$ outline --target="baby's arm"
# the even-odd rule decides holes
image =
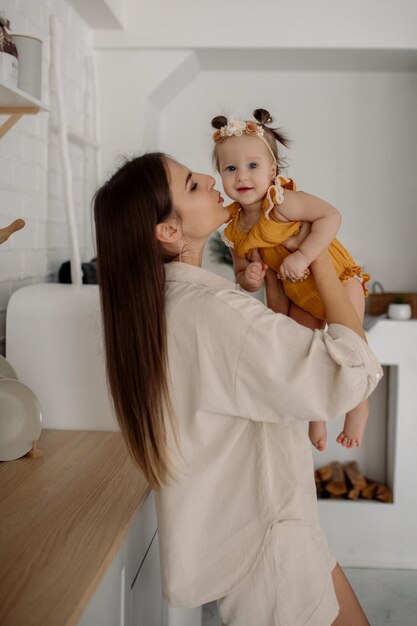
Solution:
[[[326,249],[334,238],[340,225],[341,217],[337,209],[320,198],[304,192],[295,192],[284,190],[284,201],[281,205],[273,207],[277,219],[284,221],[303,221],[311,223],[311,231],[300,245],[297,250],[284,259],[279,273],[289,279],[300,279],[309,265],[315,259]]]
[[[231,249],[233,260],[236,279],[240,286],[247,291],[252,292],[256,291],[261,288],[268,266],[263,263],[258,251],[253,250],[252,255],[253,261],[249,261],[240,257]]]
[[[296,235],[291,237],[285,241],[284,241],[282,245],[291,252],[298,250],[302,243],[311,232],[311,224],[307,222],[302,222],[299,233]]]

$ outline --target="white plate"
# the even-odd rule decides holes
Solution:
[[[16,380],[2,378],[0,382],[0,461],[6,461],[16,459],[26,454],[32,447],[33,440],[37,440],[40,434],[42,417],[40,406],[35,394],[24,384]]]
[[[16,373],[10,363],[4,357],[0,355],[0,377],[3,377],[11,379],[18,379],[18,377]]]

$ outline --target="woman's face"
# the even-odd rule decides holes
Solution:
[[[228,210],[223,206],[224,200],[219,192],[214,188],[215,180],[212,176],[192,172],[185,166],[169,159],[167,163],[169,183],[174,209],[180,218],[182,234],[185,240],[189,243],[206,240],[216,229],[230,219]]]

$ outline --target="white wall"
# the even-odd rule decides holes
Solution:
[[[51,112],[24,116],[0,142],[0,228],[17,217],[23,217],[26,222],[25,228],[0,247],[0,352],[4,354],[5,312],[10,295],[19,287],[29,284],[54,280],[61,263],[69,258],[68,239],[64,208],[63,183],[56,131],[56,102],[50,87],[49,69],[50,57],[49,24],[51,14],[58,15],[63,25],[62,48],[62,73],[68,122],[71,130],[81,135],[92,134],[93,114],[91,110],[92,92],[91,78],[86,59],[91,53],[91,31],[65,0],[3,0],[1,8],[10,20],[14,31],[39,37],[43,40],[43,70],[42,101],[49,105]],[[81,148],[77,141],[71,141],[71,160],[73,173],[75,205],[82,260],[90,260],[93,254],[91,240],[89,202],[95,183],[94,150]]]
[[[294,141],[288,156],[289,164],[288,173],[295,178],[300,188],[325,198],[339,208],[343,216],[340,238],[356,257],[387,290],[417,290],[417,247],[414,242],[417,229],[417,185],[415,173],[417,162],[417,72],[410,72],[415,56],[402,57],[362,51],[359,56],[339,55],[320,53],[315,62],[285,51],[287,65],[299,68],[289,71],[282,68],[282,51],[240,51],[237,56],[230,51],[113,50],[98,51],[98,62],[101,81],[103,160],[108,168],[117,152],[132,153],[144,150],[160,149],[197,170],[211,172],[211,118],[221,112],[247,117],[255,107],[268,108],[280,126],[286,129]],[[316,71],[319,63],[330,70]],[[129,73],[120,71],[129,64]],[[342,71],[334,71],[338,63]],[[387,64],[391,71],[382,71]]]
[[[221,0],[154,0],[146,2],[135,0],[125,0],[127,32],[96,32],[95,37],[96,46],[103,47],[197,48],[202,47],[270,47],[379,48],[415,48],[417,43],[417,3],[412,0],[259,0],[255,3],[250,0],[229,1]]]
[[[259,0],[255,6],[248,0],[236,3],[220,0],[192,3],[187,0],[155,0],[147,4],[125,0],[126,32],[94,31],[101,82],[103,161],[107,169],[113,167],[116,152],[130,153],[157,148],[170,153],[195,169],[212,171],[209,156],[211,149],[209,120],[221,110],[247,117],[255,106],[266,106],[295,141],[289,154],[290,172],[301,188],[321,196],[339,207],[344,219],[339,237],[387,290],[415,290],[417,286],[417,248],[414,242],[417,225],[415,168],[417,163],[417,5],[415,0],[300,0]]]
[[[417,289],[415,184],[416,149],[417,5],[414,0],[328,0],[261,0],[256,4],[243,0],[238,5],[220,0],[201,2],[155,0],[151,3],[118,0],[117,5],[124,12],[127,31],[91,31],[67,0],[3,0],[2,6],[16,31],[41,37],[44,41],[43,97],[52,112],[24,117],[0,142],[0,227],[20,215],[26,220],[26,227],[0,248],[0,353],[4,336],[5,311],[11,292],[25,284],[54,280],[60,264],[69,258],[60,166],[54,122],[56,107],[49,79],[49,17],[58,13],[64,24],[62,47],[66,106],[72,130],[80,135],[93,134],[92,82],[86,59],[95,47],[100,80],[100,106],[103,172],[108,174],[116,164],[115,155],[159,148],[199,169],[211,172],[209,119],[221,109],[246,116],[254,106],[266,105],[295,140],[289,157],[291,173],[302,188],[321,195],[338,206],[344,215],[341,238],[387,289]],[[90,231],[89,201],[95,186],[94,151],[72,142],[71,153],[82,260],[89,260],[93,254]],[[227,267],[214,267],[218,271],[227,273]]]

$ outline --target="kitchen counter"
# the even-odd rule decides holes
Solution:
[[[39,447],[43,452],[43,458],[26,458],[0,463],[0,623],[4,626],[75,626],[123,542],[135,515],[147,496],[149,488],[144,476],[137,470],[129,456],[119,433],[52,430],[43,430],[39,440]]]

